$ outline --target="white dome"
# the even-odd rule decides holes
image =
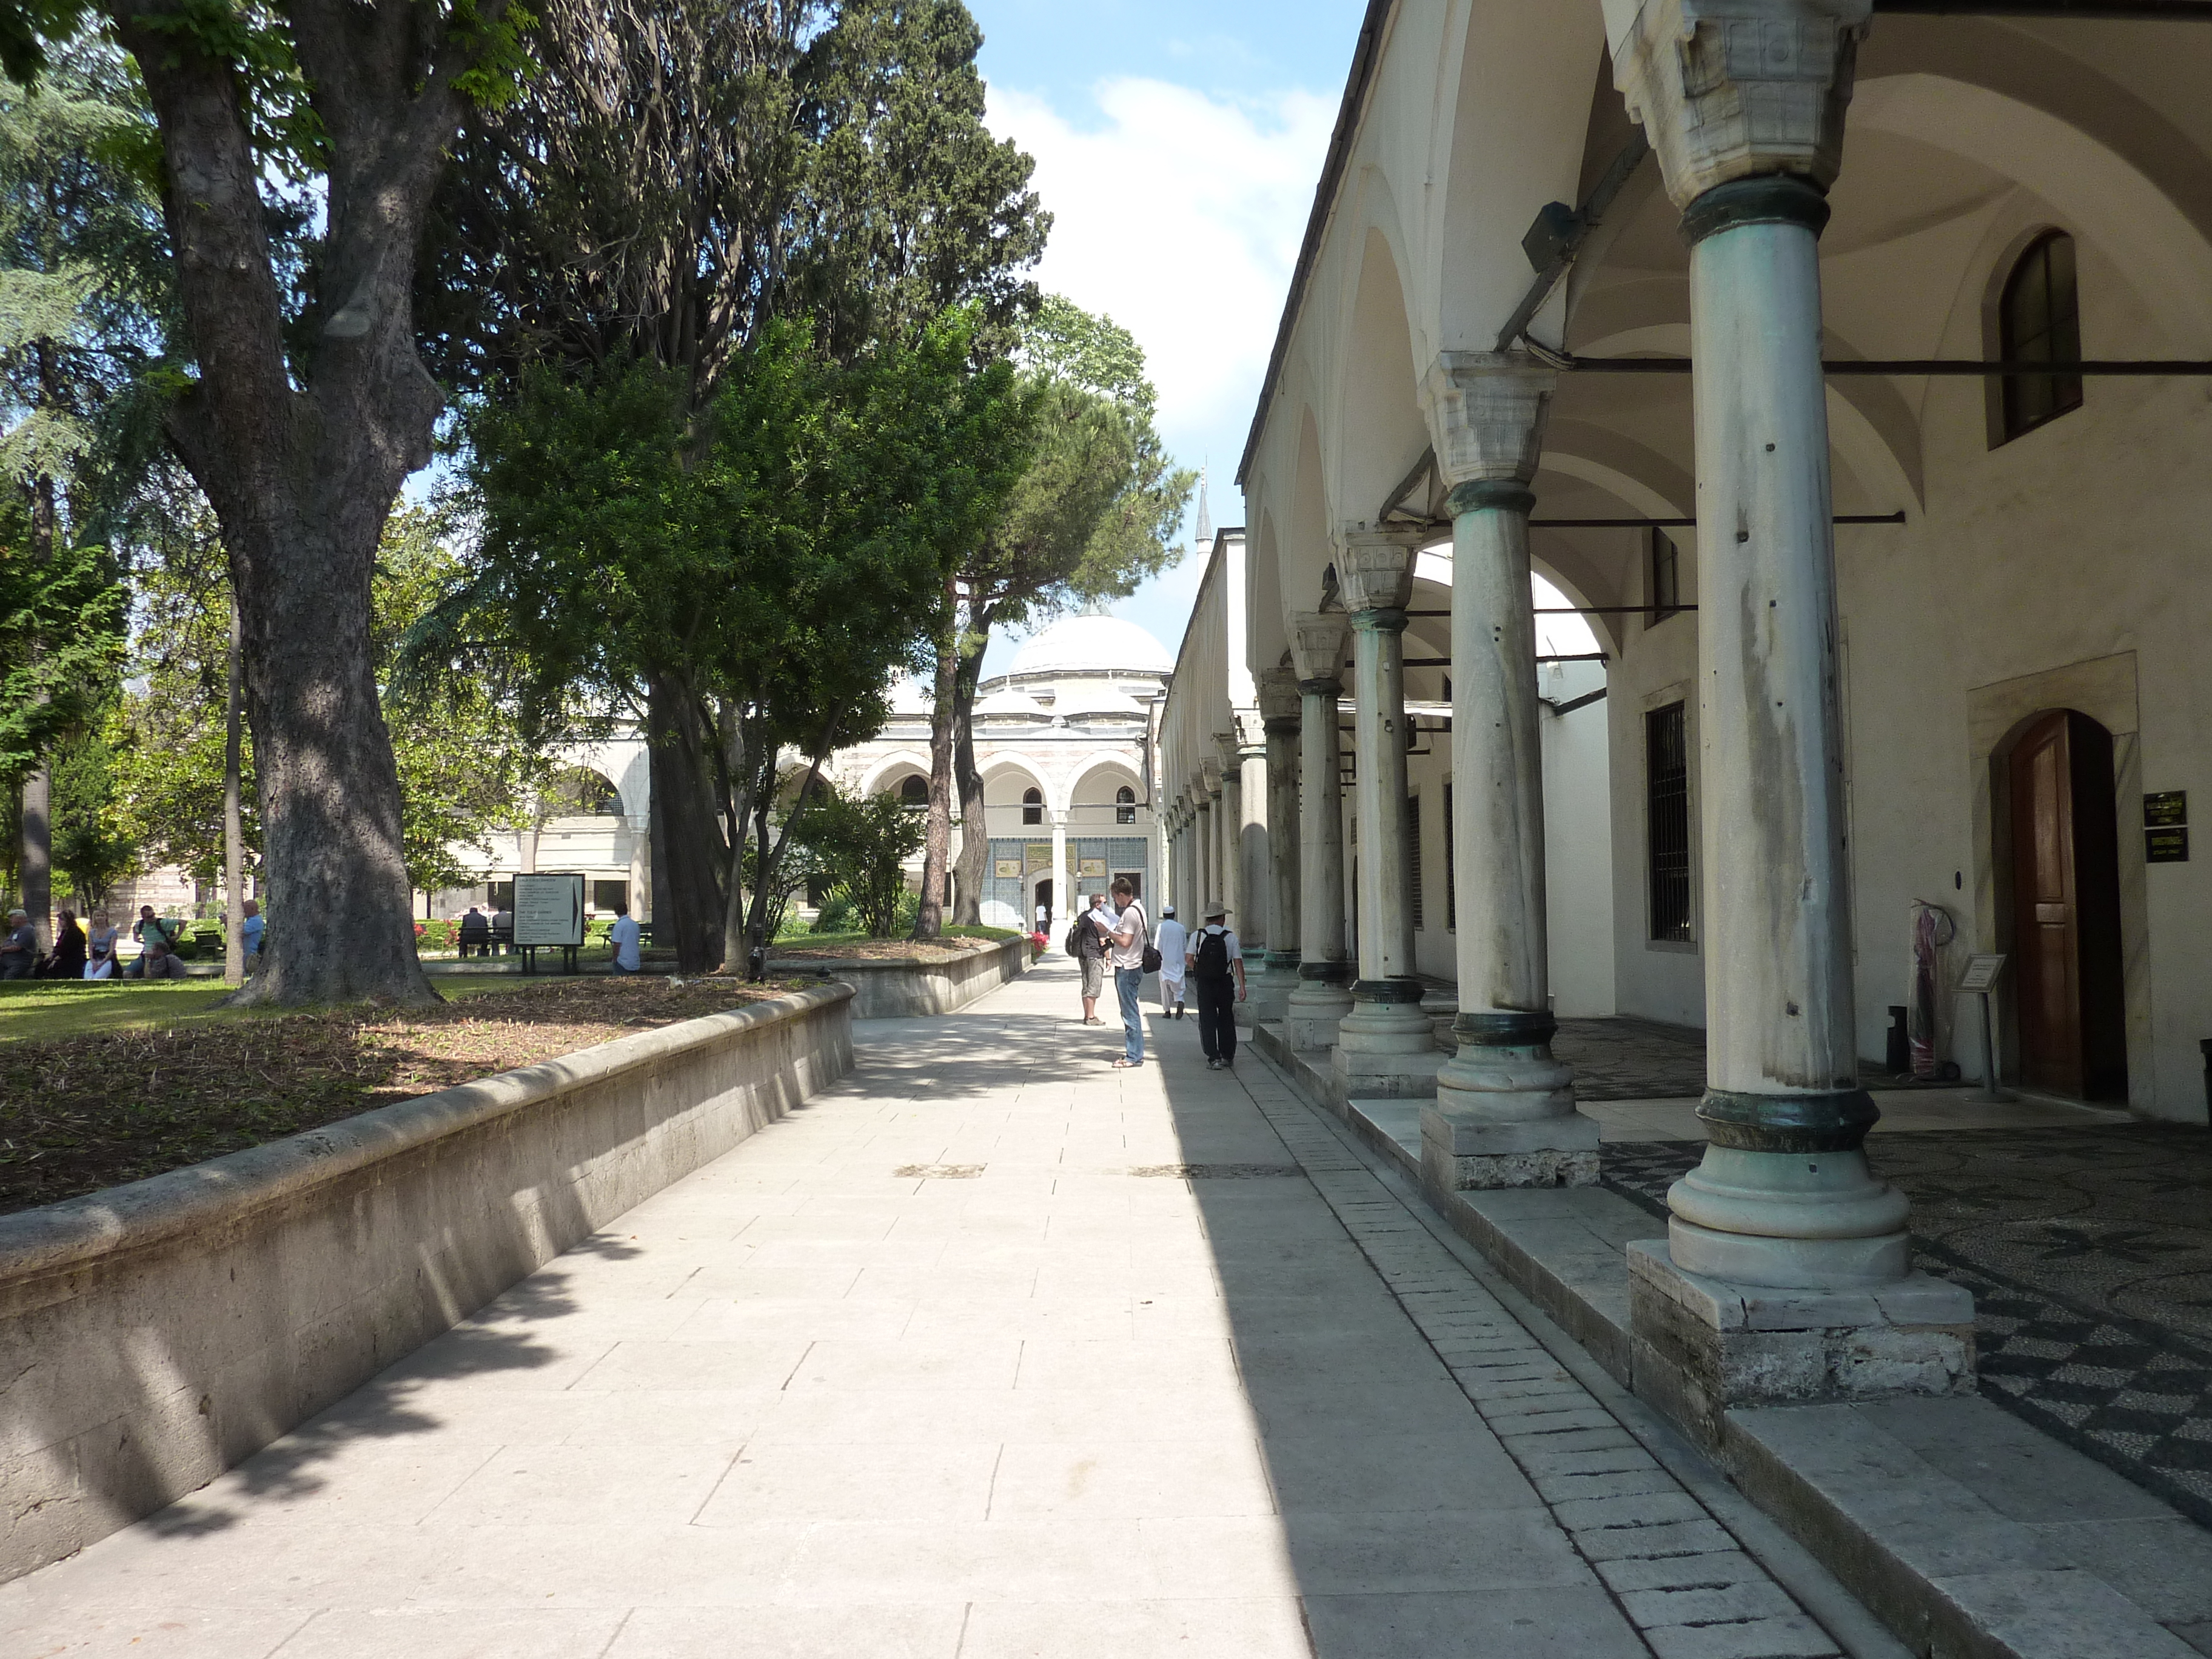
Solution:
[[[1051,719],[1049,712],[1032,697],[1017,689],[1006,688],[981,699],[975,704],[972,712],[975,717],[1008,717],[1042,721]]]
[[[933,699],[930,689],[915,678],[901,673],[890,684],[888,703],[890,714],[928,714],[933,708]]]
[[[1167,674],[1174,669],[1174,658],[1141,626],[1109,616],[1079,616],[1063,618],[1027,641],[1019,649],[1007,672],[1008,678],[1074,672],[1111,672]]]
[[[1055,687],[1054,713],[1066,718],[1094,717],[1145,719],[1146,711],[1141,704],[1111,684],[1097,682],[1066,682]]]

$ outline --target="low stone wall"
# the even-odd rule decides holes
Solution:
[[[893,959],[770,957],[766,969],[772,977],[818,973],[854,987],[853,1018],[861,1019],[916,1017],[945,1013],[959,1009],[1028,970],[1033,959],[1030,941],[1018,937],[987,951],[964,951],[934,960]]]
[[[850,1069],[853,990],[834,984],[618,1040],[80,1200],[0,1218],[0,1582],[55,1560],[189,1492],[343,1396],[623,1212],[731,1148]]]

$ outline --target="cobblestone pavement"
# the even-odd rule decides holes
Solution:
[[[1153,1022],[1155,1065],[1115,1073],[1107,1035],[1075,1027],[1073,971],[1052,964],[959,1016],[866,1026],[856,1074],[616,1223],[259,1456],[164,1512],[0,1590],[0,1654],[575,1659],[1178,1655],[1334,1659],[1710,1659],[1834,1654],[1836,1643],[1761,1562],[1784,1562],[1719,1488],[1547,1350],[1325,1121],[1250,1055],[1229,1076],[1202,1068],[1194,1024]],[[1801,1564],[1776,1568],[1838,1621],[1866,1618]]]
[[[1705,1089],[1705,1034],[1628,1018],[1561,1018],[1553,1046],[1554,1054],[1575,1071],[1577,1098],[1587,1101],[1650,1100],[1701,1097]]]
[[[1911,1196],[1919,1266],[1970,1286],[1976,1296],[1983,1393],[2130,1477],[2199,1521],[2212,1525],[2212,1135],[2201,1128],[2132,1123],[2081,1128],[2027,1128],[1881,1135],[1869,1140],[1869,1163]],[[1606,1146],[1606,1182],[1662,1214],[1665,1188],[1702,1156],[1702,1142],[1668,1141]]]

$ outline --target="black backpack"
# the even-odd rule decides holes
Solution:
[[[1085,918],[1079,915],[1070,927],[1065,939],[1065,950],[1069,956],[1079,959],[1084,956],[1081,936],[1085,925]]]
[[[1196,978],[1206,981],[1225,981],[1232,977],[1226,934],[1201,931],[1194,958],[1194,974]]]

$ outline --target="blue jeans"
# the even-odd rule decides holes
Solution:
[[[1144,975],[1141,969],[1116,968],[1115,976],[1118,1003],[1126,1033],[1126,1057],[1132,1065],[1142,1064],[1144,1058],[1143,1029],[1139,999]]]

